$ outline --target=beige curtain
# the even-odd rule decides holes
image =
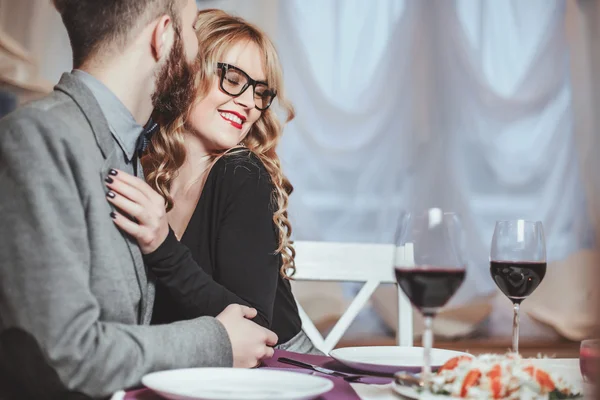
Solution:
[[[597,234],[597,249],[581,251],[559,263],[553,274],[546,277],[546,281],[525,305],[529,315],[537,321],[547,324],[563,336],[577,341],[597,335],[600,298],[596,286],[600,276],[600,166],[600,90],[600,81],[597,76],[600,68],[600,6],[597,0],[567,1],[566,33],[570,44],[574,111],[575,115],[575,130],[590,211]]]
[[[592,214],[595,218],[596,226],[600,228],[600,173],[600,160],[598,156],[600,149],[600,81],[598,77],[600,70],[600,5],[598,1],[590,0],[579,0],[575,1],[568,1],[568,10],[566,27],[571,46],[571,54],[574,109],[576,113],[576,131],[582,160],[583,170],[586,175],[588,194],[591,200]]]
[[[51,4],[51,0],[0,0],[0,30],[15,41],[24,49],[35,66],[37,78],[53,84],[57,82],[62,72],[69,70],[71,66],[71,51],[67,35],[59,15]]]

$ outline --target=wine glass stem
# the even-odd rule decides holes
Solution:
[[[512,350],[514,353],[518,353],[519,341],[519,314],[520,304],[518,303],[514,303],[514,312],[513,323],[512,346]]]
[[[424,326],[423,339],[424,357],[422,371],[422,380],[425,387],[429,387],[431,375],[431,350],[433,343],[432,322],[433,318],[430,314],[424,317]]]

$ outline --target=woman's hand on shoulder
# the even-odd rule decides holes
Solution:
[[[169,234],[169,228],[164,198],[153,189],[143,180],[120,170],[111,169],[105,180],[108,189],[107,200],[119,210],[111,213],[114,223],[122,230],[136,239],[143,254],[148,254],[153,252],[162,244]]]

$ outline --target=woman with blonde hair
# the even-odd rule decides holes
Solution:
[[[109,186],[108,200],[135,220],[114,212],[113,217],[117,226],[137,239],[144,254],[146,264],[154,273],[158,281],[153,321],[159,324],[206,315],[216,315],[233,302],[257,309],[255,321],[278,334],[278,348],[305,353],[319,353],[301,329],[301,323],[289,280],[295,271],[293,246],[290,239],[291,229],[287,208],[292,186],[283,173],[276,149],[282,134],[283,125],[272,106],[275,99],[287,122],[293,118],[293,110],[284,95],[281,67],[274,45],[260,29],[240,18],[213,9],[200,11],[196,25],[200,48],[197,76],[196,100],[185,116],[168,125],[161,125],[161,115],[154,116],[161,128],[153,137],[141,161],[148,185],[119,171]]]

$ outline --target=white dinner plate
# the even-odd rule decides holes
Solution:
[[[142,378],[142,383],[147,387],[165,398],[175,400],[261,400],[270,399],[293,400],[305,400],[312,399],[331,390],[334,386],[332,381],[321,377],[285,371],[257,369],[219,368],[191,368],[150,373]]]
[[[423,347],[376,346],[374,347],[351,347],[334,349],[330,352],[330,356],[339,362],[355,370],[365,372],[380,374],[393,374],[399,371],[415,372],[420,372],[423,361]],[[466,355],[467,353],[449,350],[439,349],[431,349],[431,364],[433,369],[439,368],[449,359],[457,356]]]

